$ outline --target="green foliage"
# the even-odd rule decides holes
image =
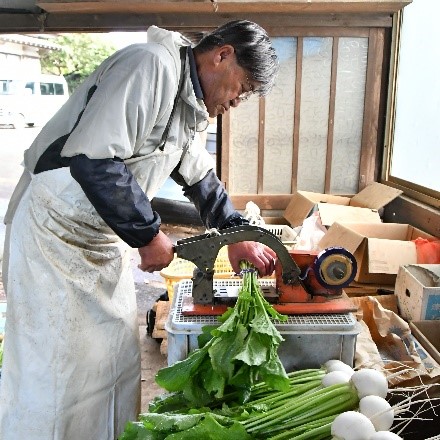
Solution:
[[[251,440],[252,438],[246,431],[240,423],[227,418],[210,413],[204,414],[181,415],[163,414],[141,414],[140,418],[140,422],[129,422],[124,432],[118,440],[192,440],[196,439],[213,440]]]
[[[156,382],[162,387],[171,392],[182,391],[186,399],[194,403],[207,405],[218,399],[223,399],[226,394],[241,391],[243,402],[247,398],[252,387],[256,381],[261,380],[274,389],[285,392],[289,387],[289,382],[283,366],[278,356],[277,349],[283,339],[270,318],[286,321],[287,317],[278,313],[265,299],[258,283],[255,270],[243,261],[241,267],[244,271],[243,280],[235,306],[223,314],[219,319],[223,323],[217,328],[203,328],[204,333],[209,332],[212,337],[203,347],[194,351],[185,359],[160,370],[156,376]]]
[[[63,51],[48,51],[41,56],[41,63],[43,73],[59,75],[63,75],[68,83],[70,92],[71,92],[87,77],[94,71],[99,64],[116,50],[113,46],[98,37],[91,34],[63,34],[54,39],[53,42],[62,46]]]

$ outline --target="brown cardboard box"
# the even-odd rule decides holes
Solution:
[[[414,321],[409,323],[412,332],[414,336],[420,343],[434,360],[440,365],[440,320],[422,320],[420,321]]]
[[[345,248],[354,255],[357,262],[358,268],[355,281],[362,283],[370,283],[394,285],[399,268],[403,265],[417,263],[417,255],[415,243],[411,241],[418,237],[434,238],[428,234],[410,225],[393,223],[343,223],[334,222],[319,243],[319,249],[335,246],[340,246]]]
[[[440,264],[413,264],[400,267],[396,278],[395,293],[397,297],[400,313],[403,318],[414,321],[431,320],[440,320]]]
[[[321,221],[324,226],[328,227],[336,221],[341,222],[349,222],[380,223],[381,221],[378,210],[383,207],[401,194],[401,191],[379,183],[372,183],[353,197],[346,197],[303,191],[297,191],[292,197],[284,213],[285,219],[293,226],[300,226],[303,222],[313,211],[318,210],[320,215]]]

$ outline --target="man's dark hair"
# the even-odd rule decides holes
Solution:
[[[195,48],[197,52],[202,53],[211,50],[215,47],[228,44],[234,47],[238,64],[248,72],[253,80],[261,84],[258,88],[257,92],[260,96],[264,96],[272,89],[279,66],[278,58],[270,40],[265,30],[255,23],[245,20],[236,20],[224,24],[202,38]]]

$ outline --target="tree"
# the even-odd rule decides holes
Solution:
[[[94,71],[99,64],[116,50],[111,44],[96,36],[89,34],[63,34],[52,40],[64,48],[60,51],[48,51],[42,54],[41,59],[41,64],[43,73],[47,73],[65,76],[71,92],[88,76]]]

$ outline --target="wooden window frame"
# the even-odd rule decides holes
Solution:
[[[387,75],[387,63],[384,55],[390,49],[385,46],[388,40],[387,33],[393,21],[389,20],[387,26],[375,26],[367,27],[346,26],[342,27],[316,26],[273,28],[268,29],[269,34],[273,37],[289,36],[298,38],[297,51],[296,91],[294,107],[293,154],[291,192],[287,194],[268,194],[262,192],[264,151],[265,98],[261,98],[259,104],[258,163],[257,194],[238,194],[229,192],[232,200],[237,209],[245,209],[246,203],[251,200],[264,210],[285,210],[292,194],[297,190],[299,135],[299,124],[301,89],[301,74],[302,42],[305,37],[330,37],[334,38],[332,61],[329,110],[326,170],[324,193],[330,193],[331,167],[331,162],[333,147],[333,128],[336,81],[337,73],[336,68],[338,52],[337,43],[340,37],[365,37],[369,39],[363,120],[358,186],[360,190],[370,183],[377,181],[382,157],[382,149],[383,125],[381,121],[384,115],[384,79]],[[229,159],[231,151],[231,131],[230,116],[227,114],[222,117],[222,138],[220,169],[216,170],[228,190],[230,180],[229,167]]]

